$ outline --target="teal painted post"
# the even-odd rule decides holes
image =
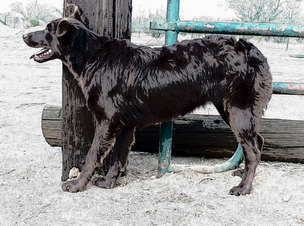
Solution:
[[[159,142],[159,148],[158,167],[158,177],[160,177],[164,175],[168,170],[170,166],[171,162],[172,141],[172,137],[173,121],[169,122],[163,123],[160,125]]]
[[[162,123],[160,127],[159,144],[159,150],[158,171],[158,177],[160,177],[166,173],[167,172],[170,165],[171,160],[172,142],[172,137],[173,121],[165,123]],[[179,0],[168,0],[167,5],[167,22],[177,21],[179,17]],[[177,31],[166,31],[165,44],[166,45],[170,45],[174,43],[177,39]]]

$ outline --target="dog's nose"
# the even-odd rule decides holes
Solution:
[[[26,40],[27,35],[25,34],[22,36],[24,40],[25,38]]]

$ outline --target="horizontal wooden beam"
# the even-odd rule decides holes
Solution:
[[[231,157],[237,147],[237,143],[233,133],[220,117],[216,115],[187,115],[173,120],[173,130],[172,155],[200,156],[211,157]],[[260,131],[262,135],[265,139],[265,143],[262,156],[262,160],[276,161],[297,162],[304,163],[304,121],[294,120],[268,119],[263,119],[261,124]],[[43,111],[42,118],[42,131],[47,142],[52,146],[61,146],[61,108],[57,106],[46,106]],[[158,153],[159,137],[159,125],[153,125],[141,130],[136,130],[136,141],[132,148],[133,151]]]

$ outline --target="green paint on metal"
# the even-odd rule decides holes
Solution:
[[[167,5],[167,15],[166,19],[167,23],[170,23],[179,19],[179,7],[180,3],[179,0],[168,0]],[[166,31],[165,44],[166,45],[171,45],[176,42],[177,38],[177,31],[173,30],[169,31]]]
[[[198,166],[194,167],[185,166],[171,165],[172,138],[172,137],[173,123],[172,121],[168,123],[162,123],[160,127],[159,148],[158,173],[159,178],[167,172],[177,172],[186,169],[193,169],[196,171],[204,173],[224,172],[225,171],[237,168],[243,160],[242,149],[240,145],[238,147],[234,155],[226,162],[220,165],[212,167],[202,167]],[[186,22],[179,21],[179,0],[168,0],[167,5],[167,23],[151,23],[151,29],[157,29],[166,31],[166,38],[165,45],[170,45],[176,42],[178,33],[178,31],[183,31],[193,32],[197,29],[195,22]],[[210,29],[209,25],[205,25],[205,28]],[[181,28],[178,30],[178,26]]]
[[[172,137],[173,123],[172,121],[167,123],[162,123],[160,128],[159,145],[159,149],[158,170],[158,177],[160,177],[167,172],[168,169],[170,165],[171,159],[172,141]],[[179,16],[179,0],[171,1],[173,0],[168,0],[167,7],[167,22],[170,22],[178,20]],[[177,32],[175,31],[166,31],[165,44],[166,45],[170,45],[174,43],[177,39]]]
[[[166,173],[170,165],[171,160],[172,142],[172,135],[173,125],[173,121],[165,123],[163,123],[161,124],[160,128],[159,147],[158,173],[158,177],[160,177]]]
[[[179,11],[180,1],[178,0],[167,0],[167,14],[166,21],[169,22],[177,21],[179,18]]]
[[[186,170],[189,170],[205,174],[216,173],[226,172],[226,171],[235,169],[240,165],[243,160],[243,154],[241,145],[239,144],[237,149],[233,156],[227,161],[222,164],[213,166],[201,166],[195,165],[193,166],[173,164],[168,168],[168,172],[178,172]]]
[[[296,37],[304,37],[304,26],[297,25],[277,24],[251,23],[229,23],[221,22],[179,21],[179,0],[168,0],[167,17],[167,23],[161,23],[151,22],[150,27],[156,30],[166,30],[166,45],[172,45],[177,39],[178,32],[213,33],[235,35],[244,35],[267,36]],[[220,165],[212,167],[192,166],[174,165],[170,165],[171,157],[172,129],[173,125],[172,121],[169,123],[163,123],[161,126],[160,135],[159,158],[159,176],[160,176],[167,172],[177,172],[188,169],[204,173],[216,173],[234,169],[239,166],[243,159],[241,146],[239,145],[234,155],[226,162]],[[273,82],[273,93],[277,94],[300,95],[304,95],[304,84],[300,83],[293,83]],[[291,57],[304,58],[304,55],[290,55]]]
[[[292,57],[297,58],[304,58],[304,55],[296,54],[291,54],[288,56]]]
[[[304,26],[297,25],[279,24],[257,23],[239,23],[217,22],[189,21],[182,21],[176,20],[165,23],[151,22],[150,25],[150,29],[157,30],[161,30],[181,32],[208,33],[212,33],[234,35],[244,35],[267,36],[293,37],[304,37]]]
[[[174,31],[166,31],[165,40],[165,45],[170,45],[174,44],[177,39],[177,37],[178,33]]]
[[[275,94],[279,94],[296,95],[304,95],[304,83],[289,83],[277,82],[273,82],[273,93]]]

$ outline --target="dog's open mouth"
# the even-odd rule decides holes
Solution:
[[[34,58],[35,61],[42,61],[51,57],[54,53],[49,47],[45,47],[42,49],[37,53],[31,56],[30,59]]]

